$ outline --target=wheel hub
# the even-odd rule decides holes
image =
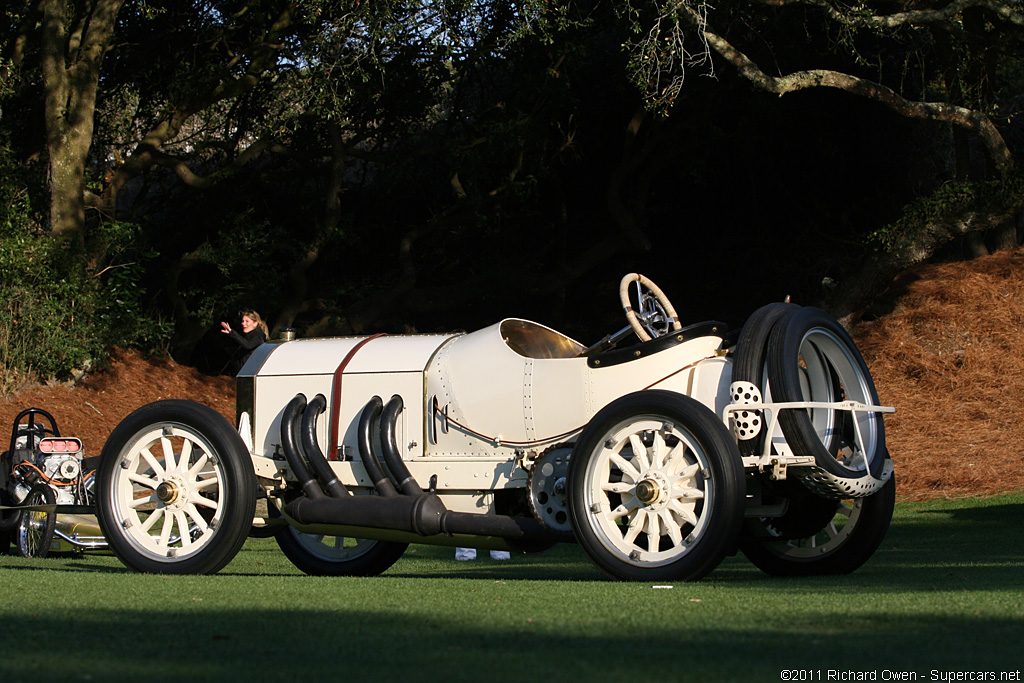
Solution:
[[[660,491],[658,483],[651,479],[645,479],[637,484],[635,492],[637,499],[645,505],[649,505],[657,501]]]
[[[641,505],[657,510],[663,509],[671,499],[671,486],[669,480],[663,472],[653,469],[644,473],[634,489],[633,494]]]
[[[175,482],[170,481],[166,481],[158,485],[156,491],[156,495],[159,501],[166,505],[171,505],[179,498],[179,489]]]

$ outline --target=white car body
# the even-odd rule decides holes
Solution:
[[[881,542],[893,513],[894,485],[879,401],[867,367],[846,331],[823,310],[784,303],[763,305],[734,336],[716,321],[683,327],[666,295],[648,278],[632,272],[620,282],[620,302],[630,325],[589,347],[536,322],[511,317],[471,333],[274,340],[255,349],[237,377],[237,427],[209,407],[172,398],[141,407],[120,423],[105,444],[98,472],[97,514],[113,551],[130,567],[146,572],[211,573],[225,566],[250,535],[272,535],[295,566],[310,574],[371,576],[387,570],[412,543],[541,552],[557,542],[577,542],[599,569],[618,580],[698,580],[738,548],[767,573],[780,575],[845,574],[865,562]]]
[[[369,398],[401,395],[405,406],[397,426],[402,457],[414,477],[420,482],[435,481],[436,491],[451,509],[478,510],[487,504],[486,491],[525,486],[528,473],[522,465],[550,446],[572,440],[599,410],[618,397],[644,389],[659,388],[690,395],[720,416],[729,402],[730,362],[721,352],[723,325],[713,323],[696,326],[660,343],[656,353],[641,353],[623,363],[621,351],[590,358],[580,355],[586,347],[553,329],[527,320],[508,319],[469,334],[354,337],[297,340],[263,345],[239,373],[239,421],[252,427],[242,438],[251,443],[255,470],[259,476],[283,481],[294,477],[281,457],[281,416],[288,401],[298,393],[327,398],[327,409],[317,426],[317,437],[341,481],[350,488],[373,486],[358,457],[357,424]]]

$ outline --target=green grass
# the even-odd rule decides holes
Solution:
[[[31,560],[0,556],[0,610],[7,635],[0,661],[0,681],[200,680],[217,681],[373,680],[490,681],[779,681],[781,669],[810,670],[815,680],[839,680],[850,671],[871,674],[883,681],[893,672],[913,672],[919,681],[949,680],[947,672],[992,672],[997,680],[1018,680],[1024,659],[1024,495],[901,505],[881,550],[862,568],[850,576],[807,579],[772,579],[739,557],[731,558],[702,582],[665,588],[604,580],[574,545],[498,564],[488,559],[456,564],[451,549],[414,546],[389,572],[377,578],[321,578],[304,576],[290,565],[272,541],[251,539],[236,559],[218,575],[203,577],[137,575],[126,571],[114,557],[98,555]]]

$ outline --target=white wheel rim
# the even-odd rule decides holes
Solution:
[[[863,498],[838,501],[835,515],[822,530],[806,538],[784,540],[780,539],[770,542],[770,547],[778,554],[793,559],[814,559],[833,551],[844,543],[855,528],[862,510]],[[773,528],[768,519],[768,532],[777,536],[778,532]]]
[[[310,534],[299,532],[290,526],[282,533],[291,533],[295,539],[307,553],[319,559],[329,562],[341,562],[350,561],[366,553],[376,545],[378,541],[363,539],[358,539],[341,536],[329,536],[321,534]]]
[[[827,402],[852,400],[871,405],[876,403],[867,379],[846,345],[829,330],[815,327],[805,335],[800,345],[800,386],[804,400]],[[856,472],[867,472],[870,465],[879,455],[875,446],[878,440],[879,414],[871,412],[851,412],[864,443],[854,444],[859,451],[847,458],[838,461],[845,467]],[[832,443],[841,436],[837,432],[836,410],[812,409],[808,413],[818,437],[828,450],[835,455]],[[837,390],[832,383],[832,371],[839,380],[841,388]]]
[[[149,428],[130,441],[113,468],[110,496],[112,509],[124,537],[136,550],[157,561],[177,561],[199,552],[212,541],[226,513],[223,463],[210,443],[192,429],[179,423],[167,423]]]
[[[617,425],[607,433],[587,465],[584,486],[585,502],[594,531],[606,549],[620,556],[620,560],[638,566],[652,567],[666,565],[685,555],[699,540],[707,528],[713,503],[714,488],[707,485],[706,478],[710,476],[708,456],[692,434],[671,420],[654,416],[633,417]]]

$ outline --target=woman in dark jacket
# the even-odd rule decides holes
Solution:
[[[228,335],[232,339],[239,344],[242,354],[238,362],[237,369],[242,368],[254,349],[266,342],[268,335],[268,327],[259,314],[252,310],[242,311],[241,322],[241,333],[231,328],[230,324],[226,322],[221,323],[221,332]]]

